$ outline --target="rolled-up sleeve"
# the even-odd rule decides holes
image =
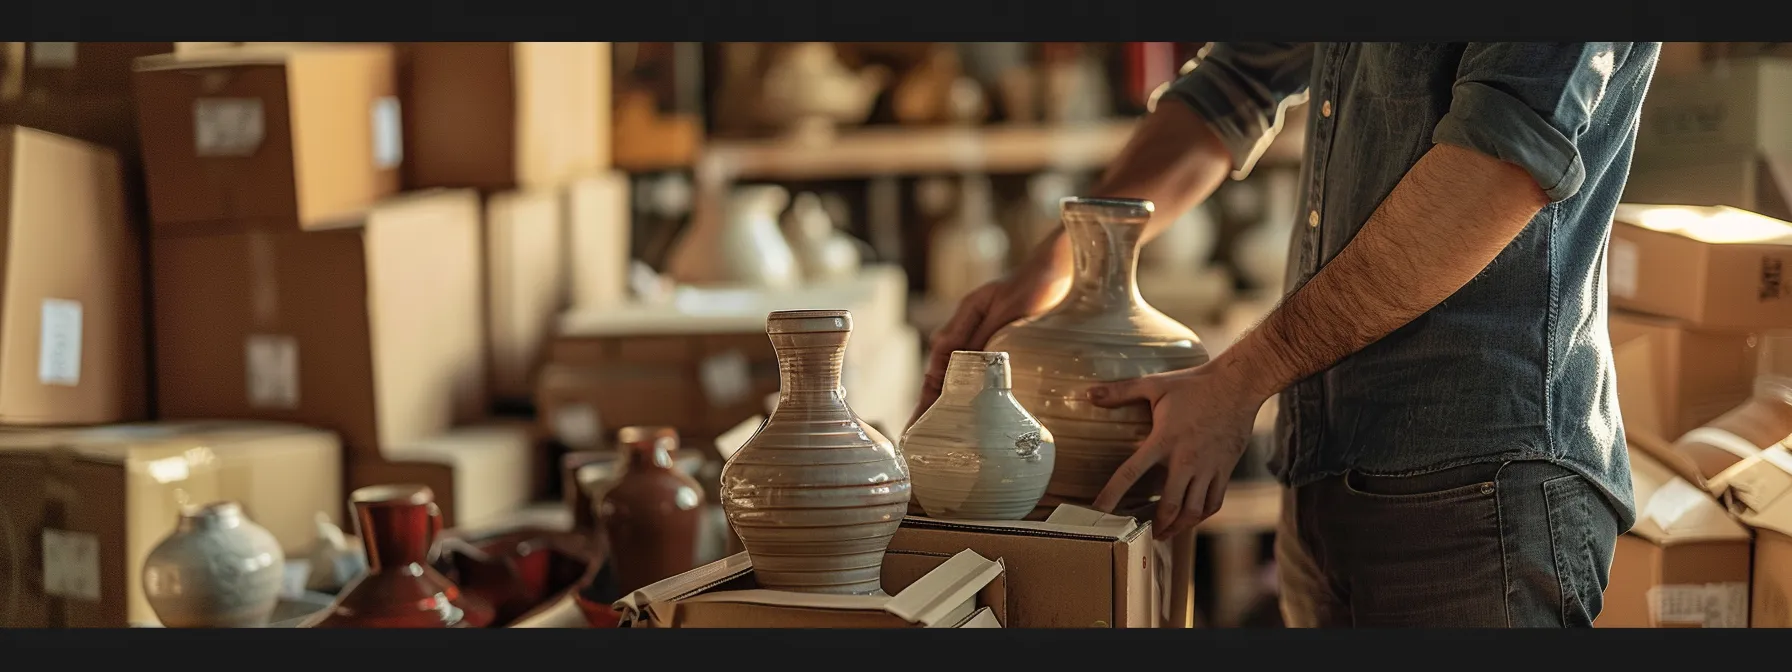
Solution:
[[[1450,108],[1433,130],[1433,142],[1468,148],[1517,165],[1528,171],[1553,202],[1569,198],[1579,191],[1586,175],[1578,145],[1603,97],[1611,75],[1630,54],[1632,43],[1471,43],[1464,52],[1453,87]]]
[[[1280,130],[1284,111],[1288,107],[1305,101],[1312,70],[1314,50],[1311,43],[1263,43],[1217,43],[1212,46],[1194,69],[1174,82],[1164,95],[1182,101],[1207,120],[1230,151],[1235,178],[1245,176]]]

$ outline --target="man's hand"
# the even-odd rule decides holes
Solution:
[[[952,318],[931,337],[927,372],[924,379],[921,398],[908,423],[912,425],[934,402],[940,394],[951,353],[956,350],[981,350],[996,331],[1016,320],[1040,314],[1054,306],[1068,293],[1070,274],[1052,262],[1046,260],[1024,266],[1009,277],[982,285],[961,300]]]
[[[1154,520],[1154,536],[1164,540],[1189,529],[1219,510],[1232,473],[1247,446],[1258,410],[1269,395],[1260,389],[1252,389],[1229,362],[1216,361],[1199,367],[1090,387],[1089,394],[1095,405],[1112,408],[1143,401],[1152,405],[1153,429],[1131,458],[1122,465],[1094,502],[1095,509],[1111,512],[1130,488],[1153,466],[1166,465],[1168,474]]]

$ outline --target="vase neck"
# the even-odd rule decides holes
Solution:
[[[795,397],[836,396],[844,398],[842,379],[843,357],[847,336],[845,332],[828,333],[774,334],[771,338],[778,362],[780,382],[780,403]]]
[[[217,502],[200,506],[183,512],[177,527],[181,532],[193,532],[234,528],[239,526],[245,521],[241,506],[234,502]]]
[[[951,353],[941,395],[956,398],[973,397],[987,390],[1008,390],[1012,387],[1008,352],[955,351]]]
[[[367,557],[368,569],[370,573],[425,565],[435,536],[435,525],[431,509],[434,504],[384,504],[356,503],[356,509]]]
[[[668,428],[627,428],[618,435],[624,454],[626,469],[671,469],[673,462],[671,452],[677,448],[678,440],[675,430]]]
[[[1061,305],[1083,309],[1101,309],[1141,302],[1137,285],[1137,269],[1139,250],[1149,213],[1147,208],[1142,215],[1117,207],[1100,205],[1091,207],[1085,199],[1067,199],[1062,209],[1063,225],[1071,247],[1074,269],[1072,286]]]

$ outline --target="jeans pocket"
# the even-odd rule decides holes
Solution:
[[[1480,497],[1491,497],[1496,493],[1495,477],[1500,465],[1488,464],[1452,469],[1434,473],[1404,476],[1369,476],[1353,471],[1346,473],[1342,478],[1344,489],[1352,496],[1383,504],[1434,504],[1458,501]]]
[[[1602,595],[1609,578],[1609,568],[1617,533],[1615,520],[1603,507],[1602,495],[1582,476],[1573,473],[1542,482],[1555,570],[1561,596],[1560,613],[1563,627],[1589,627],[1602,609]]]

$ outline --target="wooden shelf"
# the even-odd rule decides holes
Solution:
[[[1093,170],[1105,167],[1123,147],[1137,122],[1129,119],[1075,126],[999,125],[971,128],[945,127],[875,127],[845,130],[826,142],[805,142],[787,139],[711,141],[704,149],[703,160],[707,167],[734,180],[820,180],[945,173],[1028,173],[1046,170]],[[1298,162],[1304,143],[1298,129],[1287,129],[1272,145],[1259,165]]]

